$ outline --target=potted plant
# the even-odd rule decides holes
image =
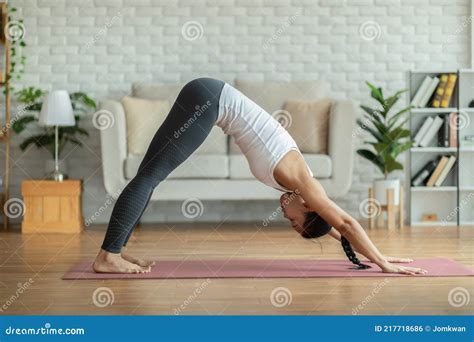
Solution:
[[[357,153],[364,158],[374,164],[377,168],[383,174],[383,178],[374,181],[374,195],[376,199],[381,205],[385,205],[387,201],[386,197],[387,189],[394,188],[394,205],[399,205],[399,198],[400,180],[388,177],[394,170],[403,170],[403,165],[397,161],[397,157],[412,146],[413,142],[410,137],[410,131],[404,127],[408,119],[404,118],[404,114],[410,110],[411,106],[402,109],[392,114],[392,109],[406,90],[401,90],[385,99],[382,89],[366,82],[371,92],[371,96],[377,103],[377,108],[372,108],[364,105],[360,105],[364,112],[364,118],[357,121],[358,126],[369,133],[374,141],[364,141],[372,149],[358,149]]]
[[[27,137],[20,145],[22,151],[26,150],[30,145],[34,145],[38,148],[44,148],[50,152],[52,158],[45,161],[45,173],[50,173],[54,168],[55,138],[55,134],[54,127],[44,127],[37,124],[38,118],[38,114],[42,106],[42,100],[45,93],[43,90],[33,87],[27,87],[15,93],[18,102],[24,104],[23,111],[25,115],[13,120],[12,127],[13,131],[18,134],[22,132],[31,124],[35,124],[37,133]],[[86,137],[90,135],[84,128],[80,127],[80,120],[89,112],[96,109],[96,102],[83,92],[75,92],[70,94],[71,101],[75,116],[75,125],[68,127],[59,127],[58,132],[58,153],[59,157],[66,146],[70,143],[78,146],[82,146],[82,142],[77,138],[81,135]],[[67,166],[64,160],[60,160],[60,168],[62,173],[66,174],[67,170]]]

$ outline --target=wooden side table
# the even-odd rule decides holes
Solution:
[[[24,216],[22,224],[22,233],[76,233],[81,232],[84,228],[82,213],[81,199],[82,191],[82,180],[71,179],[60,182],[52,180],[24,180],[21,187],[24,200]]]

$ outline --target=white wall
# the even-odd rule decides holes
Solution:
[[[271,0],[199,0],[193,1],[107,0],[10,0],[20,10],[16,16],[25,19],[28,64],[21,85],[39,86],[46,89],[65,88],[71,91],[83,90],[98,99],[106,97],[119,98],[128,93],[133,81],[183,82],[197,76],[208,75],[230,81],[237,77],[260,80],[323,79],[329,80],[334,95],[368,102],[368,93],[363,81],[369,80],[392,91],[405,87],[405,72],[411,68],[431,69],[469,67],[470,57],[469,30],[469,0]],[[85,147],[67,153],[71,176],[85,179],[84,216],[89,218],[105,201],[100,156],[99,138],[88,117],[87,124],[92,136],[84,141]],[[275,210],[278,202],[258,203],[216,203],[204,203],[203,220],[263,220]],[[48,154],[33,148],[24,153],[16,146],[24,138],[16,136],[13,141],[13,182],[12,195],[18,197],[22,178],[42,177],[43,163]],[[357,217],[360,200],[365,198],[368,185],[377,174],[371,165],[357,156],[352,189],[346,198],[338,202]],[[164,220],[183,220],[180,202],[149,206],[143,221]],[[182,28],[187,21],[198,21],[203,29],[201,38],[193,41],[183,39]],[[106,222],[111,212],[107,210],[96,222]]]

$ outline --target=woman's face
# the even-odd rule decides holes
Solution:
[[[298,194],[288,192],[283,194],[280,198],[280,202],[282,209],[284,217],[288,219],[291,223],[291,225],[300,235],[303,231],[304,222],[305,218],[305,212],[309,211],[309,210],[304,201]]]

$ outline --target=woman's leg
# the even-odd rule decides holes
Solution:
[[[225,82],[208,78],[200,78],[190,82],[183,87],[167,117],[156,133],[139,167],[137,174],[124,189],[117,200],[112,213],[102,247],[103,250],[112,253],[119,253],[127,241],[146,207],[155,188],[162,181],[176,168],[190,156],[202,143],[209,134],[217,119],[220,94]]]

